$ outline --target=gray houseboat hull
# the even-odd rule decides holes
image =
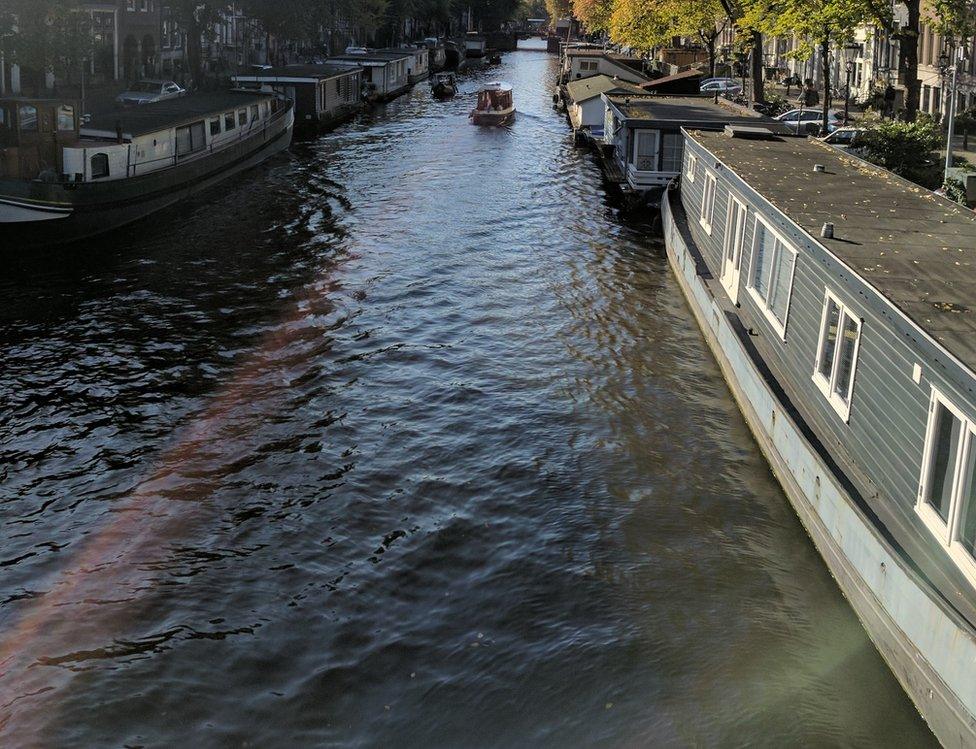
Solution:
[[[67,244],[95,236],[137,221],[210,187],[225,179],[257,165],[290,145],[294,129],[294,110],[290,105],[279,120],[232,146],[186,164],[128,179],[75,185],[6,181],[0,182],[0,225],[0,252]],[[5,220],[15,210],[36,212],[40,220]]]
[[[942,744],[953,749],[976,746],[976,682],[971,673],[976,657],[976,635],[961,616],[921,579],[915,569],[880,532],[850,495],[842,478],[836,475],[783,404],[747,344],[748,333],[742,330],[732,309],[724,308],[717,285],[691,239],[674,191],[666,193],[661,203],[663,229],[669,261],[691,309],[756,440],[804,526],[827,565],[879,652]]]

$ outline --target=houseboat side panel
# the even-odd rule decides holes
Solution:
[[[929,578],[971,622],[976,621],[973,586],[949,559],[916,510],[929,410],[933,386],[967,414],[976,414],[976,396],[972,391],[972,377],[946,352],[925,339],[858,275],[812,239],[700,145],[688,137],[682,181],[683,201],[690,215],[692,235],[714,277],[720,279],[731,195],[746,209],[740,271],[734,290],[742,323],[756,333],[752,341],[800,413],[863,497],[874,498],[872,510]],[[828,292],[860,322],[848,409],[838,410],[836,399],[827,398],[814,377],[824,311]],[[781,327],[753,289],[749,289],[757,226],[776,234],[796,256],[785,311],[785,326]],[[714,178],[712,220],[703,223],[700,214],[706,184]],[[690,178],[689,160],[697,161],[694,179]]]
[[[973,715],[971,665],[976,657],[976,638],[968,625],[931,590],[846,491],[846,487],[791,416],[745,343],[750,334],[735,324],[737,309],[724,296],[720,281],[710,272],[703,255],[700,259],[689,249],[696,246],[688,227],[696,222],[693,210],[688,221],[672,194],[661,202],[668,258],[687,300],[751,430],[804,525],[877,648],[944,746],[958,749],[976,744],[976,720]]]

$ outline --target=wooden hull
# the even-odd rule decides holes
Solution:
[[[488,112],[477,110],[473,110],[469,116],[473,124],[483,126],[502,126],[507,125],[515,120],[516,109],[512,108],[498,112]]]
[[[0,181],[0,251],[12,252],[33,248],[66,244],[101,234],[139,220],[262,162],[290,145],[294,129],[294,111],[290,106],[280,118],[261,130],[224,149],[182,165],[128,179],[84,184],[49,184],[37,182]],[[35,213],[32,221],[27,211]]]

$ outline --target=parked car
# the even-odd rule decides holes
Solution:
[[[824,137],[820,138],[821,141],[838,149],[847,152],[857,155],[860,153],[863,147],[863,138],[864,128],[842,126],[836,129],[831,133]]]
[[[122,93],[116,98],[117,102],[123,105],[141,105],[185,96],[187,91],[176,83],[172,81],[158,80],[141,80],[130,89]]]
[[[713,93],[724,94],[738,94],[742,92],[742,85],[730,79],[713,79],[700,85],[700,93],[704,93],[709,94]]]
[[[776,119],[787,124],[798,134],[816,134],[820,132],[822,121],[822,110],[811,108],[792,109],[776,117]],[[841,126],[842,115],[838,112],[829,109],[828,114],[828,133],[832,132]]]

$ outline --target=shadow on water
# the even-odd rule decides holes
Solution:
[[[556,60],[536,52],[517,52],[500,67],[466,73],[465,90],[496,77],[514,82],[519,119],[503,131],[468,124],[469,97],[435,103],[425,85],[325,136],[295,145],[290,154],[71,256],[16,260],[0,280],[0,506],[3,512],[0,570],[0,732],[6,745],[171,745],[192,736],[195,745],[342,746],[926,745],[932,740],[845,604],[758,454],[681,299],[659,244],[619,220],[589,153],[575,148],[550,100]]]

